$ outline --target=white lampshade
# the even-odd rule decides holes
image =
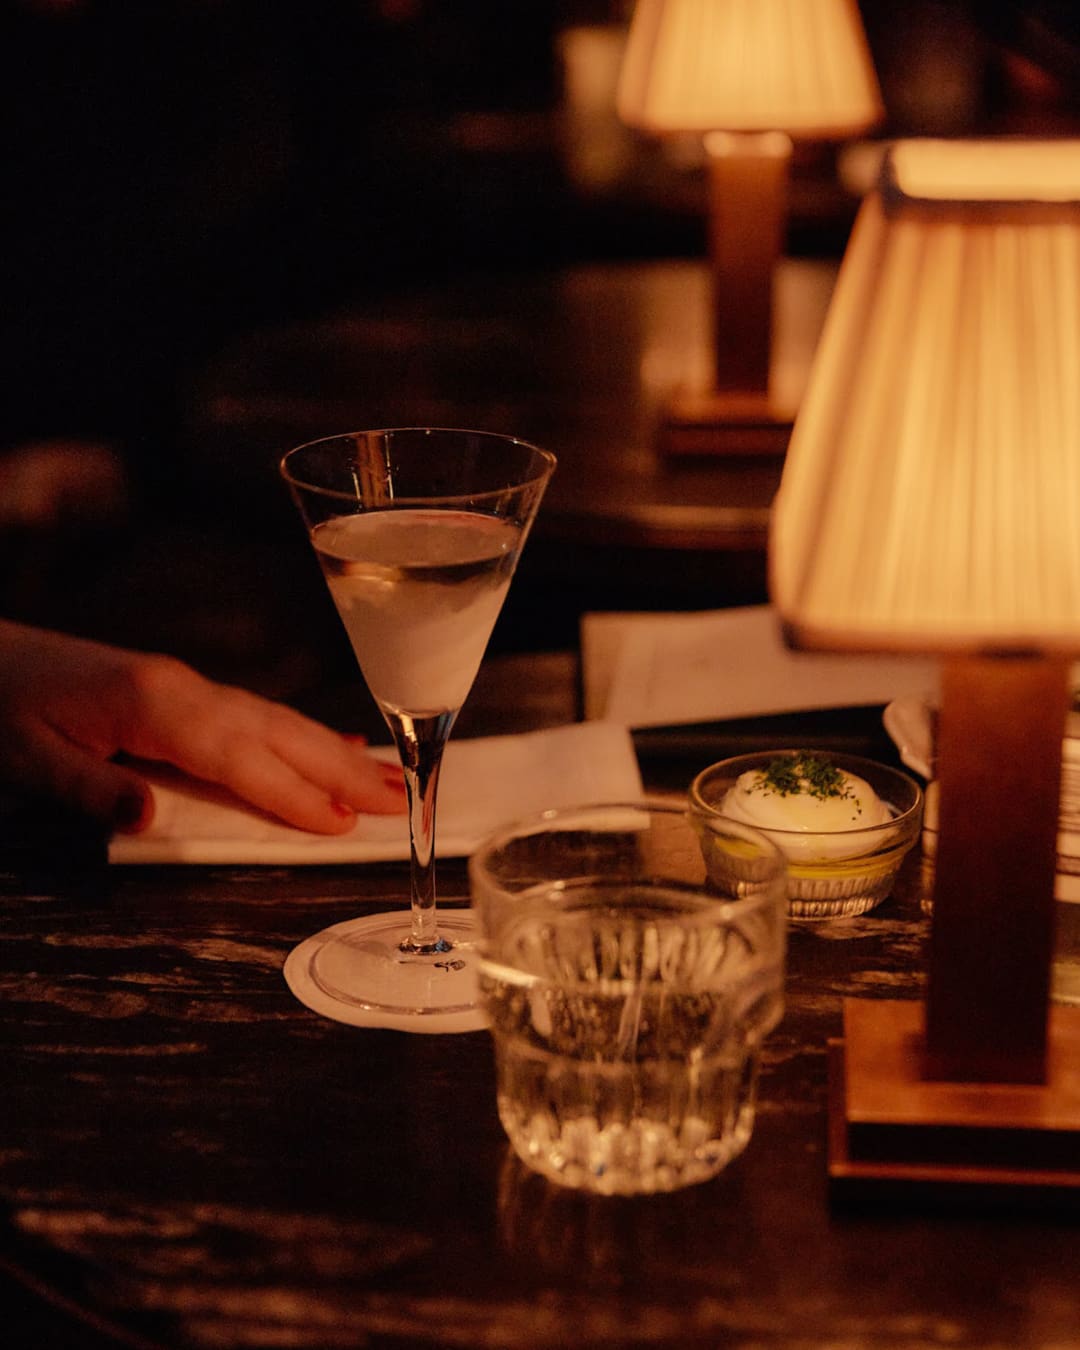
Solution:
[[[972,651],[1080,651],[1080,140],[967,142],[915,141],[898,144],[886,159],[881,186],[861,206],[793,435],[773,516],[770,557],[772,598],[799,645],[871,650]]]
[[[811,648],[940,652],[941,692],[936,739],[939,816],[925,1000],[849,1000],[830,1108],[831,1174],[945,1187],[1050,1184],[1051,1165],[1070,1187],[1080,1186],[1080,1102],[1073,1073],[1080,1049],[1080,1008],[1050,1008],[1063,735],[1071,696],[1070,655],[1080,651],[1080,141],[901,142],[886,158],[880,187],[861,206],[793,433],[771,524],[771,593],[792,642]]]
[[[881,96],[855,0],[638,0],[631,22],[617,96],[617,111],[626,124],[656,133],[781,130],[796,136],[823,138],[850,135],[874,125],[883,115]]]

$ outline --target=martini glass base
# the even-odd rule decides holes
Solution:
[[[415,945],[410,937],[399,944],[398,951],[406,955],[421,956],[443,954],[453,950],[453,943],[442,936],[438,936],[431,944]]]
[[[346,921],[314,935],[291,952],[285,966],[286,979],[297,998],[322,1015],[355,1025],[384,1026],[424,1032],[480,1029],[487,1024],[477,1000],[475,926],[470,911],[441,910],[437,926],[446,949],[421,954],[401,947],[410,940],[408,916],[401,913],[384,913]]]

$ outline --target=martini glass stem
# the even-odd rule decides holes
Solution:
[[[411,933],[401,944],[401,950],[415,954],[428,954],[450,950],[451,944],[438,934],[436,916],[435,857],[435,827],[437,788],[444,749],[457,713],[457,709],[437,714],[417,717],[397,712],[386,712],[386,719],[393,735],[403,768],[409,807],[411,899]]]

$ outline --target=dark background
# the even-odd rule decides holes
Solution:
[[[259,613],[260,597],[283,583],[266,565],[281,518],[244,509],[200,444],[199,394],[231,345],[253,331],[392,302],[463,276],[522,274],[593,261],[702,256],[705,190],[699,166],[671,159],[574,102],[567,52],[583,29],[620,33],[631,6],[610,0],[195,0],[3,0],[0,57],[11,114],[4,119],[3,398],[0,404],[0,613],[128,643],[168,648],[216,673],[289,695],[303,679]],[[1080,20],[1074,0],[984,5],[972,0],[864,0],[861,7],[889,113],[880,135],[1075,132],[1080,125]],[[857,202],[838,182],[836,147],[802,146],[797,149],[788,242],[791,254],[840,257]],[[591,159],[592,141],[607,136],[616,157]],[[259,446],[267,465],[288,446]]]
[[[331,676],[359,680],[313,568],[301,569],[299,530],[289,536],[271,464],[286,445],[236,446],[265,464],[265,494],[248,511],[230,464],[216,463],[200,440],[200,396],[234,344],[258,330],[387,305],[463,277],[530,273],[586,262],[702,256],[705,238],[703,178],[614,130],[611,119],[570,107],[566,47],[584,26],[617,35],[630,7],[613,0],[0,0],[0,74],[8,104],[0,125],[3,184],[0,314],[0,614],[128,644],[173,651],[212,673],[302,703]],[[880,135],[1080,132],[1080,9],[1075,0],[988,4],[975,0],[863,0],[861,7],[889,113]],[[834,151],[804,145],[795,166],[788,248],[795,255],[840,257],[857,203],[838,186]],[[108,1339],[79,1325],[40,1324],[38,1303],[0,1273],[4,1325],[37,1346],[103,1346]],[[614,159],[592,159],[589,137],[615,137]],[[658,600],[677,608],[687,597],[675,585]]]

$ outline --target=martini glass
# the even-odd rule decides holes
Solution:
[[[437,913],[434,864],[436,796],[444,746],[475,677],[522,548],[556,461],[550,453],[506,435],[449,429],[405,428],[343,434],[301,445],[284,456],[280,468],[304,520],[333,599],[370,690],[389,727],[402,764],[408,796],[410,855],[410,904],[396,911],[350,920],[310,939],[309,977],[332,1008],[364,1010],[406,1018],[467,1013],[477,1006],[471,914],[466,910]]]

